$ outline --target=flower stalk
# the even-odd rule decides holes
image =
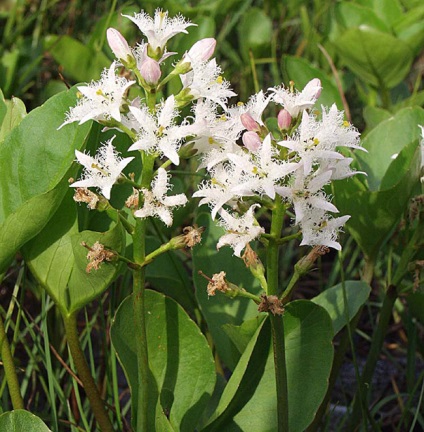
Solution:
[[[271,322],[275,373],[277,397],[277,416],[278,432],[289,432],[289,423],[287,376],[285,349],[284,324],[282,315],[274,315],[269,311],[269,318]],[[279,274],[279,247],[278,240],[280,239],[284,221],[285,208],[281,198],[277,195],[275,201],[275,207],[272,213],[272,221],[269,242],[267,252],[267,295],[279,296],[279,288],[278,284]]]
[[[77,327],[77,313],[73,313],[68,316],[63,315],[64,325],[66,335],[69,348],[80,379],[84,386],[84,388],[92,410],[99,427],[102,432],[113,432],[114,428],[113,427],[98,389],[86,360],[80,344]]]
[[[12,355],[6,333],[3,321],[0,314],[0,357],[2,361],[5,373],[5,376],[7,383],[12,404],[14,410],[20,409],[24,409],[24,404],[22,396],[20,392],[20,388]]]

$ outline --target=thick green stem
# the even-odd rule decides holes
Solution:
[[[272,334],[275,372],[277,397],[277,410],[278,432],[289,432],[288,413],[288,400],[287,375],[285,353],[284,324],[283,326],[283,316],[274,316],[269,312],[272,329]],[[280,239],[284,221],[285,208],[279,196],[277,196],[275,202],[275,207],[272,214],[272,221],[270,233],[269,242],[267,249],[267,286],[268,288],[267,295],[279,295],[279,288],[278,284],[279,274],[279,245],[278,243]]]
[[[1,315],[0,316],[0,357],[2,361],[5,373],[5,376],[11,398],[12,404],[14,410],[19,409],[24,409],[24,403],[20,392],[20,388],[13,359],[10,348],[9,342],[8,342],[3,322]]]
[[[148,350],[146,328],[145,295],[145,267],[143,267],[146,256],[146,241],[147,219],[137,219],[133,240],[134,262],[141,267],[133,270],[133,308],[134,324],[138,366],[138,390],[137,413],[137,431],[148,431],[148,409],[149,375]],[[153,176],[154,160],[154,156],[143,154],[143,167],[141,183],[142,188],[150,189],[150,184]]]
[[[355,431],[360,420],[361,403],[366,402],[373,374],[384,340],[392,313],[393,307],[397,297],[396,286],[389,286],[385,295],[382,306],[378,323],[373,335],[371,342],[370,350],[361,377],[354,401],[353,408],[348,426],[346,430],[349,431]]]
[[[80,379],[84,386],[84,388],[92,410],[100,429],[103,432],[112,432],[114,431],[113,427],[98,389],[86,360],[80,344],[77,328],[76,313],[74,313],[69,316],[63,316],[65,331],[69,348]]]

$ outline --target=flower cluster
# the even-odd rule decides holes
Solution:
[[[339,249],[338,232],[350,216],[332,217],[338,211],[324,189],[331,181],[348,177],[357,173],[350,168],[351,158],[344,156],[340,148],[361,149],[358,132],[343,119],[343,114],[334,105],[328,109],[323,107],[318,118],[316,104],[321,92],[321,83],[317,78],[310,81],[301,92],[289,87],[279,86],[253,95],[247,103],[228,106],[228,99],[236,95],[222,76],[222,71],[213,56],[216,42],[212,37],[200,40],[176,62],[168,75],[164,76],[163,62],[175,53],[167,51],[167,42],[178,33],[187,33],[187,28],[193,25],[181,16],[170,18],[167,13],[157,9],[153,18],[143,12],[127,17],[135,23],[147,40],[132,48],[116,29],[109,29],[107,35],[109,44],[117,59],[98,81],[79,87],[80,98],[78,104],[70,110],[64,123],[94,121],[128,134],[134,143],[128,148],[130,152],[139,151],[144,164],[146,160],[167,159],[163,166],[180,163],[185,147],[196,150],[201,169],[205,167],[211,178],[202,182],[193,196],[200,198],[200,204],[210,205],[213,220],[217,217],[227,233],[218,241],[218,247],[230,245],[238,257],[247,244],[265,233],[255,217],[255,211],[273,208],[277,199],[294,212],[294,223],[302,232],[302,245],[321,245]],[[162,166],[134,190],[134,194],[127,201],[136,218],[158,217],[167,225],[172,225],[172,209],[187,203],[185,194],[168,196],[170,175]],[[109,200],[112,186],[119,180],[125,181],[122,171],[134,157],[120,159],[110,140],[94,158],[77,151],[77,159],[85,168],[83,179],[73,183],[74,187],[96,187]],[[168,81],[177,77],[181,80],[182,87],[178,94],[168,96],[157,104],[156,97]],[[265,110],[272,112],[273,108],[277,126],[271,131],[263,119]],[[136,83],[145,91],[145,98],[131,97],[131,89]],[[192,115],[182,118],[181,109],[192,103]],[[134,79],[127,79],[117,71],[123,67],[127,68]]]
[[[362,149],[359,143],[359,133],[343,117],[343,113],[334,105],[329,109],[322,107],[320,119],[315,112],[315,104],[321,92],[321,83],[317,78],[308,83],[302,92],[282,87],[269,89],[269,95],[260,92],[252,97],[247,104],[230,108],[221,124],[221,130],[228,131],[226,140],[219,131],[216,137],[207,135],[208,140],[218,145],[203,152],[202,165],[209,171],[211,179],[203,182],[194,196],[201,198],[200,204],[209,204],[214,219],[218,214],[222,224],[228,232],[219,240],[218,247],[227,244],[232,246],[237,257],[251,240],[259,237],[263,232],[253,214],[260,204],[272,209],[277,196],[289,207],[294,209],[294,222],[302,232],[302,245],[321,245],[338,249],[342,248],[337,241],[338,232],[350,216],[332,217],[338,210],[331,202],[331,198],[325,191],[325,186],[334,180],[346,178],[357,173],[349,167],[353,159],[344,156],[339,149],[343,147]],[[262,118],[265,109],[273,106],[279,111],[277,117],[278,129],[268,130]],[[255,204],[246,206],[247,201]],[[237,145],[240,139],[243,145]],[[198,135],[197,141],[202,142]]]
[[[179,166],[182,145],[187,141],[196,140],[197,131],[205,132],[209,125],[205,118],[181,118],[180,109],[191,103],[197,103],[198,109],[216,107],[209,112],[215,112],[217,104],[225,109],[228,97],[235,95],[229,88],[229,83],[221,77],[221,69],[212,57],[216,43],[215,39],[208,38],[198,41],[176,62],[172,71],[162,79],[164,60],[177,53],[167,52],[167,43],[176,34],[187,33],[187,28],[194,25],[181,16],[169,17],[168,13],[157,9],[153,18],[143,12],[126,17],[135,23],[146,39],[134,47],[130,46],[118,30],[111,28],[107,30],[107,39],[116,59],[109,68],[104,70],[100,79],[78,88],[79,99],[77,105],[70,109],[61,127],[73,122],[84,123],[92,119],[105,126],[128,134],[134,142],[127,151],[132,152],[139,151],[144,164],[146,157],[151,159],[164,158]],[[120,158],[112,143],[113,139],[100,148],[94,157],[76,151],[77,161],[84,166],[83,178],[71,185],[81,193],[81,188],[95,187],[106,199],[110,199],[112,186],[119,181],[130,181],[121,172],[134,157]],[[150,175],[149,186],[145,182],[137,186],[127,202],[135,217],[144,218],[153,216],[158,217],[167,225],[172,225],[172,209],[177,206],[186,205],[187,199],[184,194],[168,196],[170,176],[164,168],[159,168],[154,176]],[[170,96],[157,103],[156,95],[168,81],[177,77],[181,80],[182,88],[178,94]],[[145,98],[131,97],[131,88],[138,84],[145,91]],[[121,74],[124,66],[130,73]],[[133,76],[133,80],[123,76]]]

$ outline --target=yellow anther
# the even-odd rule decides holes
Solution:
[[[350,123],[349,122],[345,120],[343,123],[344,128],[345,127],[349,127],[350,125]]]
[[[211,145],[215,143],[215,141],[213,137],[209,137],[208,139],[208,143]]]
[[[163,131],[166,129],[162,126],[161,125],[158,129],[157,134],[158,136],[162,136],[163,135]]]
[[[314,138],[313,140],[313,144],[316,145],[320,144],[319,143],[319,139],[318,138]]]
[[[244,106],[244,103],[241,101],[240,100],[237,104],[237,106]]]
[[[76,95],[78,99],[81,99],[83,96],[83,94],[79,91],[77,91]]]
[[[223,79],[222,76],[219,76],[216,80],[216,81],[218,84],[222,84],[223,83]]]

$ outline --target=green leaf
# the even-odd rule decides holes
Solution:
[[[336,5],[335,11],[335,15],[338,25],[345,29],[354,28],[361,26],[366,26],[384,32],[389,32],[390,30],[389,26],[369,7],[363,6],[358,4],[345,2],[341,2]],[[335,34],[333,37],[335,41]]]
[[[261,8],[252,7],[244,14],[238,27],[237,25],[240,50],[245,60],[249,60],[249,51],[251,50],[255,58],[263,57],[264,55],[269,56],[270,52],[271,41],[273,36],[272,21]]]
[[[396,24],[399,20],[403,13],[402,6],[398,0],[373,0],[373,7],[375,12],[387,25],[391,27]]]
[[[209,298],[206,289],[208,281],[197,273],[201,270],[210,277],[215,273],[226,271],[226,277],[229,281],[238,285],[255,294],[259,294],[261,290],[241,259],[235,257],[229,247],[224,247],[217,251],[216,247],[219,237],[224,234],[223,229],[219,227],[211,219],[210,214],[202,213],[196,220],[197,225],[205,227],[202,244],[193,248],[193,278],[196,289],[196,296],[220,357],[230,369],[234,368],[240,356],[239,351],[222,327],[224,324],[241,325],[245,320],[257,316],[257,305],[248,299],[242,298],[230,299],[222,294]]]
[[[323,88],[320,96],[318,100],[318,105],[330,106],[335,102],[338,108],[339,109],[343,109],[343,104],[340,95],[336,86],[327,76],[326,74],[311,65],[307,60],[292,56],[284,56],[282,60],[283,75],[287,77],[287,81],[292,80],[294,81],[297,89],[302,90],[308,82],[314,78],[319,78]]]
[[[371,290],[368,284],[361,281],[346,281],[345,284],[341,283],[327,289],[311,300],[325,309],[331,318],[335,335],[354,317],[361,307],[367,300]],[[346,304],[344,300],[343,289],[346,293]]]
[[[339,37],[333,41],[338,53],[345,64],[348,67],[363,80],[374,86],[379,87],[391,88],[395,86],[406,77],[410,70],[414,56],[412,51],[406,43],[389,34],[378,31],[366,26],[361,26],[358,28],[350,28]]]
[[[333,349],[332,345],[333,329],[329,315],[323,308],[309,301],[293,301],[286,306],[284,317],[289,406],[289,428],[291,432],[303,432],[313,419],[326,391],[333,358]],[[247,346],[225,389],[212,422],[204,428],[203,432],[221,431],[270,432],[277,430],[277,413],[275,375],[269,320],[265,320]]]
[[[388,171],[389,175],[382,181],[381,186],[387,186],[387,189],[375,191],[367,190],[357,178],[342,180],[334,183],[334,192],[336,205],[342,214],[350,214],[351,216],[346,225],[349,231],[366,255],[373,261],[376,257],[379,249],[396,225],[407,207],[410,197],[419,180],[421,160],[421,151],[417,140],[406,146],[392,163]]]
[[[18,126],[22,120],[26,115],[26,108],[23,102],[19,98],[13,97],[10,101],[5,101],[5,103],[7,110],[1,121],[0,117],[0,145],[4,140],[7,134],[11,132],[14,128]]]
[[[0,128],[2,128],[2,124],[6,115],[7,111],[7,106],[4,97],[3,93],[0,87]]]
[[[28,411],[26,410],[20,409],[12,411],[3,413],[0,417],[0,430],[4,432],[20,432],[24,431],[37,432],[51,432],[50,430],[41,419]]]
[[[175,301],[154,291],[146,290],[145,295],[146,326],[149,357],[149,365],[157,386],[157,394],[161,407],[161,411],[166,413],[173,430],[182,432],[194,430],[199,419],[208,402],[214,388],[216,378],[212,354],[206,340],[196,325]],[[111,328],[111,338],[119,359],[124,369],[131,390],[133,409],[133,416],[137,415],[134,408],[137,398],[138,379],[136,349],[134,336],[133,297],[129,296],[123,301],[117,312]],[[157,430],[154,424],[149,424],[150,430]],[[156,392],[153,388],[151,393]]]
[[[260,315],[256,317],[249,320],[244,321],[240,326],[236,326],[231,324],[224,324],[222,327],[225,332],[237,348],[240,354],[242,354],[246,348],[248,344],[257,330],[265,317],[265,315]]]
[[[111,65],[109,58],[101,51],[93,48],[69,36],[65,35],[57,36],[55,35],[45,36],[45,48],[50,54],[63,68],[63,74],[77,82],[88,82],[92,80],[98,80],[103,70]]]
[[[32,111],[7,136],[0,148],[0,214],[0,269],[4,269],[20,247],[42,230],[59,205],[69,186],[66,181],[72,174],[72,165],[75,158],[75,149],[80,149],[84,144],[90,125],[69,125],[58,131],[57,128],[63,123],[65,113],[76,100],[76,90],[73,89],[53,97],[40,107]]]
[[[422,49],[424,42],[424,7],[422,4],[421,6],[414,8],[401,16],[394,26],[395,33],[397,34],[397,37],[407,43],[413,51],[415,55],[418,55]]]
[[[23,251],[25,259],[31,271],[59,307],[64,315],[67,316],[80,309],[101,294],[113,280],[117,272],[117,263],[102,263],[99,269],[87,273],[86,269],[88,262],[86,256],[88,250],[81,245],[82,240],[91,246],[97,241],[109,248],[118,252],[122,251],[124,247],[124,233],[121,225],[116,225],[110,230],[104,233],[89,231],[78,232],[76,205],[72,198],[72,191],[70,191],[51,220],[41,232],[24,246]]]
[[[390,112],[384,109],[376,107],[371,106],[367,105],[364,109],[363,115],[368,129],[370,130],[376,127],[380,123],[388,119],[392,116]]]
[[[415,107],[404,109],[388,119],[382,122],[367,135],[362,141],[363,146],[368,152],[356,152],[356,156],[359,162],[362,171],[367,172],[367,179],[370,190],[375,191],[379,189],[382,180],[388,168],[393,162],[392,155],[400,153],[404,147],[421,138],[421,129],[417,126],[424,123],[424,109]]]

